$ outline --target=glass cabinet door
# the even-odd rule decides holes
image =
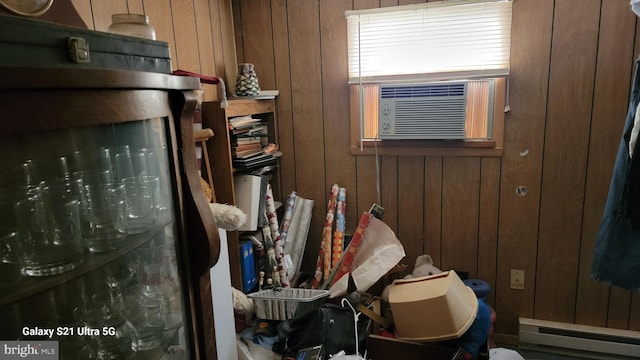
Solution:
[[[135,121],[0,135],[0,256],[0,340],[17,351],[29,351],[28,346],[57,352],[60,359],[190,359],[188,343],[189,332],[188,315],[181,261],[177,244],[179,212],[172,145],[169,134],[169,116]]]

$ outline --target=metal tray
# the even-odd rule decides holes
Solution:
[[[330,294],[328,290],[303,289],[297,288],[278,288],[263,290],[246,295],[253,300],[254,305],[257,317],[261,319],[272,320],[285,320],[300,316],[322,305]]]

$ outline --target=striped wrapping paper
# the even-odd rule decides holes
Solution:
[[[331,243],[332,229],[334,217],[334,213],[337,205],[337,196],[339,188],[337,184],[333,184],[331,188],[330,196],[327,207],[327,213],[323,230],[320,250],[317,261],[312,287],[317,289],[322,280],[327,280],[331,270]]]
[[[267,274],[267,277],[273,278],[273,270],[271,269],[277,268],[277,261],[275,247],[271,233],[271,230],[267,220],[262,228],[263,239],[267,256],[267,264],[265,273]],[[262,216],[264,216],[266,221],[267,216],[265,210]]]
[[[363,239],[363,233],[368,226],[373,215],[369,213],[363,213],[361,217],[357,228],[339,264],[339,266],[334,273],[333,279],[329,279],[329,283],[332,285],[343,276],[351,271],[351,266]]]
[[[266,193],[266,210],[268,222],[271,231],[271,235],[274,242],[274,246],[276,258],[277,268],[279,275],[279,281],[282,287],[288,287],[289,283],[285,268],[282,263],[284,255],[284,248],[282,244],[276,212],[271,184],[268,183]]]
[[[324,255],[323,256],[324,263],[323,272],[323,280],[326,281],[330,275],[331,269],[332,255],[331,257],[332,249],[332,238],[333,222],[334,222],[337,205],[337,197],[339,192],[339,188],[338,184],[333,184],[331,188],[327,214],[325,225],[323,232]]]
[[[286,245],[289,228],[291,223],[291,219],[293,215],[294,206],[297,196],[296,192],[292,191],[287,199],[285,211],[282,222],[282,225],[280,231],[280,236],[283,247],[287,246]]]
[[[336,228],[334,233],[331,263],[331,267],[332,269],[336,267],[342,255],[343,249],[343,237],[345,229],[345,221],[346,199],[346,188],[340,186],[337,198],[336,213]],[[327,281],[326,277],[324,280]]]

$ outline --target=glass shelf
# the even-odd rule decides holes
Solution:
[[[162,214],[156,221],[153,227],[148,231],[143,233],[127,236],[115,250],[104,253],[85,254],[83,263],[75,269],[58,275],[43,277],[32,277],[24,276],[13,288],[3,289],[4,293],[0,297],[0,307],[8,305],[49,290],[83,276],[110,263],[123,257],[149,241],[171,223],[169,214]]]

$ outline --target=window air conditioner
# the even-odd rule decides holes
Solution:
[[[464,139],[467,102],[467,93],[468,85],[467,81],[452,81],[415,84],[380,84],[378,118],[378,138],[383,139]]]

